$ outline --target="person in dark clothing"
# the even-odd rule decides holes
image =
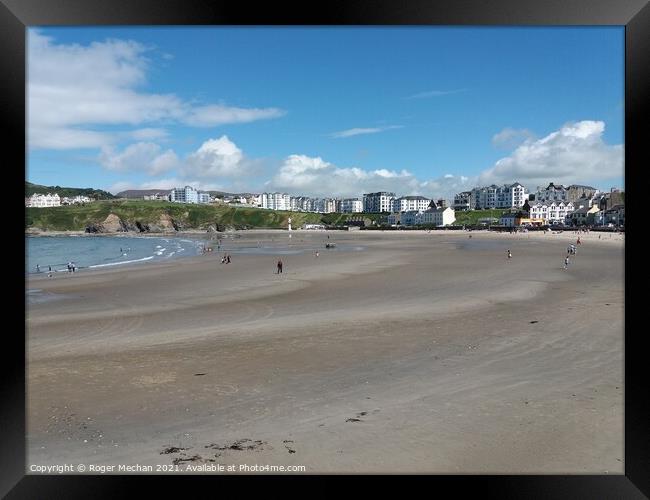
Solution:
[[[231,263],[231,258],[229,254],[228,254],[226,258],[226,262],[227,264]]]
[[[277,267],[277,273],[279,274],[283,272],[283,264],[281,260],[278,260]]]

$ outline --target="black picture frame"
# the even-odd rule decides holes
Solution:
[[[435,3],[428,0],[389,1],[379,0],[333,1],[316,5],[306,2],[284,7],[270,2],[257,4],[203,0],[111,0],[0,0],[0,94],[5,144],[15,162],[5,161],[5,172],[16,176],[16,186],[22,185],[20,164],[25,165],[25,32],[27,27],[54,25],[289,25],[363,24],[372,25],[551,25],[573,26],[612,25],[625,26],[626,51],[625,56],[625,165],[627,200],[632,206],[639,205],[641,183],[635,181],[650,164],[642,130],[648,107],[650,36],[650,6],[646,0],[546,0],[502,0],[498,1],[462,0]],[[642,323],[635,327],[633,315],[643,310],[642,295],[633,293],[634,281],[641,279],[633,267],[632,254],[639,245],[640,210],[628,209],[625,257],[625,475],[521,476],[427,476],[434,488],[452,488],[456,493],[477,492],[483,497],[514,498],[641,498],[650,493],[649,389],[643,338],[647,330]],[[159,476],[38,476],[25,474],[25,338],[19,335],[24,316],[16,328],[5,327],[4,335],[3,362],[0,425],[2,434],[0,456],[0,495],[10,498],[48,498],[115,497],[143,482],[148,489],[162,485],[171,494],[169,481]],[[22,194],[10,188],[6,202],[22,207]],[[24,282],[21,266],[10,266],[5,276]],[[10,216],[11,230],[24,235],[24,223]],[[235,477],[193,478],[231,484]],[[24,295],[16,307],[5,306],[12,316],[18,316]],[[187,485],[188,478],[173,476]],[[17,244],[18,260],[23,246]],[[19,296],[11,289],[10,296]]]

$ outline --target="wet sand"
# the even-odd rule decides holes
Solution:
[[[567,270],[562,269],[567,245],[578,237],[572,233],[511,235],[480,232],[327,232],[295,231],[290,241],[286,232],[251,231],[224,241],[222,250],[232,252],[232,264],[220,264],[223,251],[166,263],[31,279],[26,285],[63,298],[29,305],[27,317],[27,367],[28,471],[30,464],[168,465],[233,464],[305,465],[307,473],[347,473],[362,472],[602,474],[623,472],[623,316],[624,306],[623,237],[585,233]],[[277,256],[236,253],[239,248],[258,245],[306,249],[304,253],[281,255],[285,272],[276,275]],[[337,250],[324,249],[325,242],[337,242]]]

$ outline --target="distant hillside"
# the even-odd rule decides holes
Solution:
[[[221,198],[226,197],[243,196],[247,197],[251,196],[251,193],[233,193],[218,191],[207,191],[209,194],[215,197]]]
[[[120,192],[115,195],[117,198],[136,199],[142,199],[146,196],[149,196],[158,193],[165,195],[169,194],[171,190],[167,189],[149,189],[145,190],[126,190]],[[219,191],[205,191],[213,196],[221,198],[227,196],[240,196],[238,195],[250,196],[246,193],[231,193]]]
[[[127,190],[119,192],[114,196],[117,198],[138,199],[142,199],[146,196],[150,196],[160,192],[161,195],[165,195],[169,194],[170,190],[158,189],[149,189],[147,190]]]
[[[45,186],[31,183],[26,181],[25,186],[25,196],[28,197],[34,194],[41,194],[56,193],[61,197],[85,196],[97,200],[115,199],[115,196],[108,192],[102,190],[91,188],[76,188],[56,186]]]

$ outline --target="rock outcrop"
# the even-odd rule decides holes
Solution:
[[[106,218],[101,225],[105,231],[102,232],[125,232],[129,230],[126,225],[116,214],[110,213]]]
[[[110,213],[102,223],[93,223],[87,226],[85,230],[88,233],[103,233],[120,232],[124,232],[128,231],[128,227],[116,214]]]
[[[174,220],[167,214],[163,214],[156,223],[148,223],[137,220],[133,222],[120,219],[117,215],[110,213],[102,223],[92,223],[85,228],[85,233],[104,233],[127,232],[134,232],[138,233],[149,232],[159,232],[178,231],[178,226]]]

